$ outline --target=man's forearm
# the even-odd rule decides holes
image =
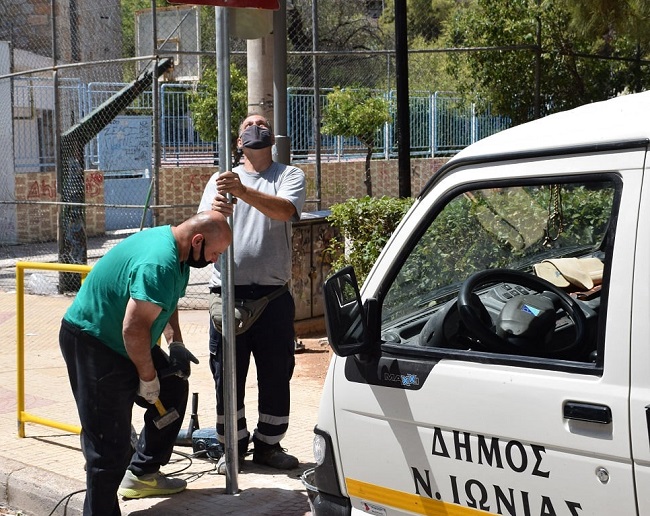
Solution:
[[[163,334],[165,337],[167,344],[171,344],[173,342],[183,342],[183,339],[180,326],[179,319],[179,313],[177,308],[172,314],[163,332]]]
[[[286,199],[279,197],[269,195],[251,188],[246,188],[245,192],[239,196],[241,200],[254,207],[271,219],[283,221],[289,221],[295,214],[296,210],[294,205]]]
[[[148,336],[145,338],[133,335],[129,336],[125,335],[125,347],[128,355],[136,368],[138,375],[142,380],[151,381],[156,375],[156,371],[152,360],[150,339]]]

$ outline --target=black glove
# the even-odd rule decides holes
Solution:
[[[191,373],[190,361],[198,364],[199,360],[188,350],[182,342],[172,342],[169,346],[170,369],[175,370],[175,374],[180,377],[185,379],[189,377]]]

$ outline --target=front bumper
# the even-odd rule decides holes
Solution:
[[[305,471],[301,476],[301,480],[307,491],[311,511],[313,516],[349,516],[351,513],[351,505],[349,499],[319,492],[318,488],[314,485],[315,467]]]

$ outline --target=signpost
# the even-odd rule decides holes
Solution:
[[[233,243],[220,258],[223,304],[223,384],[225,431],[226,493],[235,495],[238,491],[238,442],[237,437],[236,372],[234,294]],[[232,156],[230,141],[230,78],[228,9],[215,9],[217,73],[219,156],[219,168],[221,172],[232,169]],[[271,10],[280,10],[280,0],[173,0],[169,3],[214,6],[220,8],[251,8]],[[227,220],[232,227],[232,214]]]

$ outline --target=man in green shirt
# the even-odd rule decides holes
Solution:
[[[87,491],[84,506],[84,516],[119,516],[120,512],[117,494],[130,498],[171,494],[182,491],[186,486],[185,480],[166,477],[159,472],[160,467],[169,461],[184,415],[187,402],[190,361],[199,362],[182,343],[177,305],[189,281],[189,267],[204,267],[216,261],[232,241],[232,234],[225,217],[217,212],[206,212],[195,215],[177,226],[159,226],[131,235],[107,252],[92,269],[63,318],[59,339],[61,350],[65,360],[82,427],[81,444],[86,462]],[[147,408],[135,453],[131,447],[131,417],[134,402]],[[160,429],[153,423],[159,414],[154,404],[159,399],[164,407],[174,407],[181,417]],[[169,357],[157,344],[163,332],[169,346]],[[162,376],[163,371],[176,373]]]

